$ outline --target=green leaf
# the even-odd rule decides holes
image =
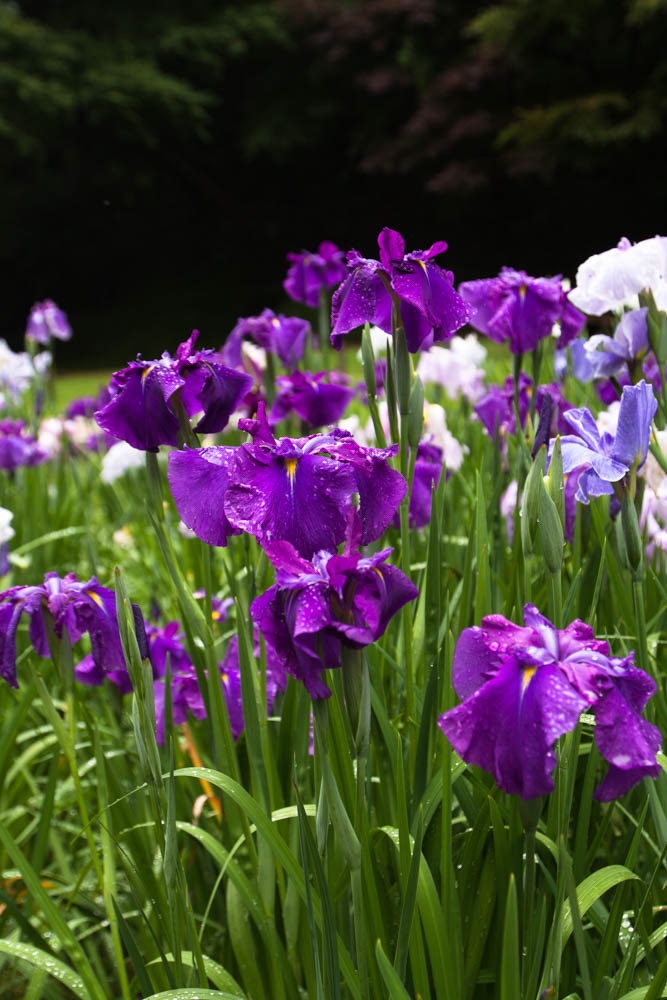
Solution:
[[[379,968],[388,991],[388,996],[393,1000],[410,1000],[410,996],[404,987],[399,976],[391,964],[388,958],[382,949],[381,940],[377,939],[375,953]]]
[[[261,807],[244,788],[228,776],[209,768],[193,768],[178,769],[175,773],[175,777],[190,777],[198,780],[204,779],[227,794],[256,826],[259,833],[268,840],[275,857],[295,884],[300,897],[305,903],[306,897],[303,874],[300,864],[281,836],[273,830],[271,818],[266,815]],[[338,940],[339,959],[343,976],[351,994],[356,1000],[360,1000],[359,988],[356,971],[349,954],[339,935]],[[317,924],[322,928],[322,913],[319,898],[314,894],[313,905]],[[205,831],[187,824],[178,823],[179,828],[187,831],[193,836],[200,838]],[[218,849],[222,847],[212,837],[211,839]]]
[[[520,981],[520,961],[518,911],[516,885],[513,873],[510,877],[505,912],[500,975],[500,1000],[516,1000],[521,996]]]
[[[588,876],[577,887],[576,894],[577,904],[582,917],[593,904],[597,900],[607,891],[622,882],[630,880],[642,881],[638,876],[624,866],[612,865],[601,869]],[[561,920],[562,930],[561,946],[563,949],[573,931],[573,924],[570,903],[566,901],[563,907]]]
[[[404,980],[407,963],[408,947],[415,906],[419,869],[420,865],[423,833],[423,811],[420,807],[417,817],[417,825],[414,840],[413,851],[408,876],[404,884],[403,899],[399,924],[394,965],[399,979]]]
[[[323,923],[322,931],[324,976],[322,996],[330,1000],[340,999],[340,977],[335,919],[326,879],[313,834],[308,822],[301,798],[297,791],[299,831],[306,884],[309,921],[314,930],[314,917],[309,882],[309,864],[312,864],[322,907]],[[319,980],[319,965],[316,939],[312,939],[316,976]]]
[[[15,959],[23,960],[44,971],[67,987],[77,996],[87,1000],[90,995],[83,982],[76,972],[49,953],[28,944],[0,939],[0,952],[8,955]]]
[[[247,1000],[246,995],[230,973],[218,963],[207,956],[202,956],[207,975],[217,988],[240,1000]],[[181,955],[181,961],[184,966],[196,968],[196,961],[191,952],[183,951]],[[165,957],[168,962],[174,962],[174,956],[170,953],[166,953]],[[148,965],[158,964],[163,960],[159,957],[152,960]]]
[[[34,901],[41,909],[44,918],[59,941],[79,970],[82,978],[86,982],[88,995],[92,998],[100,998],[106,1000],[104,993],[81,945],[63,918],[60,910],[52,901],[42,886],[40,877],[31,866],[3,823],[0,820],[0,840],[15,866],[19,870]]]
[[[559,860],[564,869],[566,890],[569,901],[571,919],[580,971],[583,984],[585,1000],[592,1000],[592,990],[582,923],[579,908],[571,860],[565,848],[563,836],[560,838],[560,856]]]
[[[152,995],[145,1000],[238,1000],[238,994],[213,990],[197,988],[178,988],[180,989],[170,990]]]

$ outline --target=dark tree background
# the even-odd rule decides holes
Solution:
[[[468,0],[235,0],[220,4],[196,0],[119,0],[104,6],[81,0],[0,2],[0,167],[5,336],[18,347],[32,301],[51,296],[68,312],[76,332],[73,342],[58,347],[60,365],[121,365],[139,350],[150,357],[199,327],[206,345],[220,344],[239,315],[254,314],[266,306],[291,309],[281,289],[286,251],[315,246],[325,237],[374,257],[376,235],[385,224],[400,230],[414,249],[444,237],[451,247],[443,261],[462,280],[493,274],[505,263],[536,273],[574,273],[579,261],[627,236],[635,241],[665,230],[665,116],[667,109],[667,3],[663,0],[507,0],[491,5]]]

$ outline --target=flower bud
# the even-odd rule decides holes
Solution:
[[[629,491],[625,489],[621,511],[621,526],[628,566],[634,580],[642,579],[643,545],[638,523],[636,508]]]
[[[520,514],[521,518],[521,525],[522,545],[525,554],[531,554],[534,550],[535,541],[537,534],[540,511],[540,491],[544,491],[542,480],[544,472],[546,457],[546,448],[541,448],[532,464],[525,482]]]
[[[549,570],[552,574],[561,571],[563,556],[564,537],[563,526],[555,504],[549,495],[542,480],[539,498],[539,537],[543,556]]]
[[[555,440],[549,465],[549,469],[545,481],[546,489],[557,510],[563,530],[565,526],[565,510],[563,468],[560,438],[558,435]]]
[[[658,309],[651,289],[640,293],[640,305],[648,306],[647,317],[648,340],[661,367],[667,362],[667,313]]]

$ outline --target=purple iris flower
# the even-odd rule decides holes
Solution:
[[[613,338],[606,335],[595,335],[587,340],[577,340],[572,345],[573,365],[575,377],[584,382],[597,378],[616,376],[636,367],[646,355],[649,349],[647,321],[647,308],[641,308],[624,314],[617,326]]]
[[[330,692],[322,678],[322,671],[341,666],[341,643],[357,649],[377,640],[384,632],[391,618],[404,605],[418,596],[418,590],[401,571],[384,562],[392,550],[387,549],[366,558],[346,547],[343,556],[321,550],[310,560],[304,559],[288,541],[269,544],[267,553],[276,569],[276,584],[253,602],[249,611],[253,620],[284,670],[303,682],[312,698],[328,697]]]
[[[79,417],[92,418],[96,412],[106,406],[111,398],[108,387],[101,386],[97,396],[88,396],[80,397],[70,402],[66,408],[65,415],[67,419],[73,419]]]
[[[29,315],[25,333],[26,337],[38,343],[48,345],[52,337],[63,341],[71,339],[72,331],[66,316],[64,312],[58,308],[54,302],[50,300],[34,303]]]
[[[212,610],[211,617],[213,622],[221,624],[225,622],[228,618],[229,610],[233,605],[235,601],[231,597],[220,599],[213,595],[211,599]],[[204,589],[199,589],[193,592],[193,597],[199,600],[205,600],[206,592]]]
[[[529,799],[553,791],[552,774],[557,760],[553,749],[556,739],[575,728],[581,713],[591,709],[596,719],[595,736],[596,746],[611,766],[595,794],[600,801],[617,799],[644,777],[657,777],[661,769],[656,760],[661,734],[640,715],[644,706],[656,689],[652,679],[633,665],[633,653],[622,659],[610,657],[607,642],[596,640],[590,626],[578,620],[559,631],[531,604],[524,607],[524,628],[496,614],[483,618],[481,627],[465,628],[458,640],[453,659],[453,685],[463,703],[441,716],[438,723],[457,753],[467,762],[491,772],[502,790]]]
[[[211,350],[194,351],[194,345],[199,331],[193,331],[191,337],[180,345],[173,359],[166,351],[161,358],[150,362],[139,359],[124,369],[113,374],[110,385],[111,401],[94,415],[97,422],[104,430],[139,450],[157,452],[161,444],[179,446],[179,421],[173,405],[174,400],[180,399],[188,419],[204,411],[193,430],[204,433],[214,433],[224,428],[237,404],[252,385],[251,378],[222,364],[218,355]]]
[[[615,436],[606,431],[601,434],[590,411],[586,408],[572,408],[563,416],[570,428],[576,432],[561,437],[563,471],[565,475],[578,468],[584,467],[578,479],[577,500],[587,504],[591,496],[597,496],[614,493],[614,483],[619,483],[631,472],[641,468],[645,460],[649,445],[651,423],[658,407],[652,387],[642,380],[635,386],[628,386],[623,389]]]
[[[307,338],[311,330],[310,324],[305,320],[298,317],[287,317],[283,315],[276,315],[271,309],[266,309],[258,316],[239,319],[236,325],[227,338],[221,353],[225,363],[235,368],[241,367],[241,345],[244,338],[249,338],[265,350],[278,356],[283,365],[288,368],[295,367],[304,354]]]
[[[46,573],[43,584],[35,586],[16,586],[0,594],[0,674],[11,687],[18,687],[16,668],[16,631],[21,615],[25,612],[30,618],[29,639],[38,655],[48,658],[50,654],[42,611],[46,611],[52,616],[54,632],[59,639],[66,632],[73,645],[86,631],[90,637],[92,652],[85,659],[84,668],[95,669],[106,675],[126,670],[116,616],[114,591],[102,587],[94,577],[85,583],[77,581],[73,573],[60,578],[56,572]]]
[[[518,354],[533,350],[539,341],[549,336],[556,321],[560,322],[561,331],[558,344],[561,349],[576,337],[585,323],[585,316],[569,302],[562,287],[561,276],[550,278],[534,278],[524,272],[504,267],[498,277],[462,283],[459,287],[459,293],[471,309],[470,323],[476,329],[498,343],[508,341],[511,353]]]
[[[443,451],[439,446],[427,441],[422,441],[418,446],[409,505],[409,527],[415,529],[422,528],[430,522],[431,513],[432,491],[437,488],[443,465]],[[397,513],[393,521],[394,527],[399,531],[400,521]]]
[[[492,386],[489,391],[474,407],[475,412],[485,427],[490,436],[494,436],[497,431],[501,437],[515,434],[514,396],[514,382],[510,375],[502,387]],[[536,409],[539,413],[545,395],[550,395],[552,403],[552,423],[553,433],[565,433],[571,428],[564,421],[564,414],[571,408],[571,404],[564,398],[559,384],[555,382],[545,385],[538,385],[536,392]],[[529,412],[532,393],[534,389],[532,380],[522,372],[519,379],[519,390],[518,407],[520,423],[523,429]]]
[[[20,420],[1,420],[0,425],[0,468],[9,471],[13,471],[20,466],[32,466],[40,464],[49,458],[48,454],[40,447],[34,437],[26,431],[24,422]]]
[[[194,667],[188,655],[181,645],[180,653],[175,649],[171,663],[172,718],[175,725],[186,723],[189,711],[196,719],[206,718],[206,710]],[[236,741],[244,730],[244,721],[237,637],[232,636],[224,660],[218,665],[233,738]],[[157,742],[162,745],[164,741],[165,682],[157,679],[154,685]],[[267,657],[266,683],[267,710],[271,710],[276,695],[281,686],[278,682],[275,665]],[[182,636],[174,633],[170,638],[170,642],[178,644]],[[159,677],[165,676],[166,663]],[[169,623],[178,627],[177,623]]]
[[[453,288],[453,273],[442,269],[432,260],[447,249],[445,241],[438,241],[425,251],[414,251],[406,254],[404,240],[397,231],[386,228],[379,234],[380,261],[362,258],[357,251],[351,251],[346,258],[350,273],[334,294],[332,305],[332,325],[331,344],[339,351],[343,335],[368,322],[388,333],[392,332],[392,296],[398,302],[408,350],[413,353],[431,346],[434,342],[448,340],[468,320],[469,312],[467,305]]]
[[[345,278],[346,270],[344,260],[345,254],[331,241],[323,241],[319,246],[317,254],[306,251],[299,253],[287,253],[287,259],[291,263],[283,286],[288,295],[294,300],[314,308],[319,304],[321,290],[328,291],[336,286]]]
[[[390,522],[407,488],[404,478],[389,466],[388,459],[397,453],[397,445],[387,449],[364,448],[348,432],[335,428],[329,433],[297,439],[287,438],[275,439],[264,414],[264,406],[260,406],[256,420],[239,420],[239,428],[248,432],[253,440],[237,448],[223,447],[175,451],[169,455],[168,477],[178,512],[185,524],[210,545],[225,545],[228,536],[244,530],[256,536],[262,546],[279,539],[290,539],[300,553],[309,558],[322,547],[332,551],[344,540],[348,513],[355,492],[359,498],[363,545],[379,537]]]
[[[349,379],[342,373],[335,372],[303,373],[295,370],[291,375],[276,377],[277,391],[269,416],[269,422],[272,426],[284,419],[292,412],[296,413],[302,421],[314,428],[335,424],[342,416],[353,394],[347,383]]]

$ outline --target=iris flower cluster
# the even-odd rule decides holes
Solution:
[[[332,304],[332,324],[331,343],[337,350],[341,349],[343,336],[367,322],[388,333],[392,333],[392,306],[396,305],[405,334],[408,350],[413,353],[431,346],[434,342],[448,340],[469,318],[469,308],[455,290],[453,272],[442,270],[433,260],[447,250],[447,242],[438,241],[425,251],[413,251],[406,254],[404,240],[398,232],[385,227],[378,237],[380,260],[363,258],[355,249],[347,254],[348,275],[334,294]]]
[[[551,335],[555,323],[560,323],[559,348],[563,348],[575,338],[584,326],[585,317],[567,298],[560,275],[553,278],[533,277],[505,266],[497,277],[462,283],[457,290],[471,310],[470,323],[476,329],[498,343],[507,342],[512,354],[521,354],[535,349],[539,341]]]
[[[344,279],[346,272],[344,253],[331,241],[322,241],[317,252],[303,251],[299,253],[288,253],[287,258],[290,264],[287,276],[282,285],[291,299],[317,309],[322,292],[327,292],[334,288]]]
[[[650,442],[651,424],[657,409],[657,403],[652,387],[642,380],[635,386],[627,386],[623,390],[619,411],[617,429],[614,435],[606,431],[601,433],[590,411],[586,408],[570,408],[563,416],[573,433],[561,437],[563,471],[566,476],[579,469],[576,499],[587,504],[591,496],[610,495],[621,489],[622,483],[630,486],[630,478],[645,462]]]
[[[350,522],[352,530],[342,555],[322,549],[307,560],[287,541],[274,542],[265,549],[276,570],[276,584],[255,600],[251,606],[251,616],[282,669],[302,681],[313,699],[329,697],[330,692],[322,677],[323,670],[341,666],[341,645],[359,649],[375,641],[383,634],[391,618],[404,605],[418,596],[417,588],[400,570],[385,563],[392,550],[388,548],[366,558],[355,550],[359,542],[360,526],[354,513]]]
[[[287,538],[306,559],[321,549],[332,551],[344,541],[348,514],[357,493],[362,528],[361,545],[378,539],[389,524],[407,488],[404,478],[389,466],[388,459],[397,453],[397,445],[386,449],[364,448],[347,432],[334,428],[328,433],[299,438],[275,438],[260,403],[256,419],[241,419],[238,428],[247,431],[252,440],[238,447],[221,446],[170,452],[168,470],[170,486],[181,520],[208,544],[226,546],[228,537],[246,530],[263,545]]]
[[[81,676],[97,676],[101,679],[107,675],[122,686],[126,668],[117,622],[114,591],[101,586],[94,577],[82,583],[71,573],[62,578],[56,572],[48,572],[42,585],[13,587],[0,594],[0,674],[11,687],[18,687],[16,664],[16,632],[22,614],[28,614],[30,642],[39,656],[49,658],[50,652],[44,613],[49,616],[55,636],[60,640],[66,633],[72,646],[87,632],[90,638],[91,652],[77,666]]]
[[[45,300],[34,304],[30,312],[25,333],[26,338],[40,344],[48,345],[52,337],[64,341],[71,339],[72,331],[66,315],[52,300]]]
[[[501,438],[515,433],[515,423],[514,400],[515,390],[513,378],[509,375],[503,386],[491,386],[489,390],[475,405],[474,411],[491,437],[498,433]],[[571,404],[564,398],[558,383],[539,385],[535,388],[531,379],[522,372],[518,381],[518,410],[521,427],[524,427],[530,408],[532,393],[536,392],[535,411],[540,412],[544,398],[548,395],[551,400],[551,412],[552,432],[566,433],[570,428],[564,420],[566,412],[571,408]]]
[[[34,466],[42,463],[48,459],[49,455],[40,446],[37,440],[26,430],[24,421],[7,419],[0,421],[0,468],[12,472],[21,466]]]
[[[227,338],[222,351],[222,356],[226,364],[237,369],[243,363],[241,350],[244,339],[249,339],[267,352],[275,354],[286,367],[293,368],[303,356],[311,330],[309,322],[298,317],[287,317],[283,315],[276,315],[271,309],[266,309],[258,316],[239,319],[236,325]]]
[[[222,430],[239,401],[252,386],[252,377],[224,365],[213,350],[194,350],[198,331],[193,331],[192,335],[179,346],[173,359],[166,351],[159,360],[147,361],[139,359],[113,374],[109,388],[111,400],[94,414],[97,422],[106,432],[140,450],[157,452],[160,445],[178,446],[181,427],[179,420],[179,406],[188,419],[202,413],[193,430],[203,433],[212,433]]]
[[[313,374],[296,370],[288,376],[280,376],[276,378],[277,392],[269,416],[269,423],[275,425],[293,413],[312,428],[324,427],[338,422],[342,416],[353,395],[353,390],[349,387],[347,378],[344,374],[336,372],[320,372]]]
[[[162,628],[147,626],[148,649],[154,676],[154,690],[157,742],[164,744],[165,708],[165,678],[168,658],[171,676],[172,719],[175,726],[187,721],[188,710],[198,720],[206,718],[206,710],[194,665],[182,643],[183,637],[178,622],[171,622]],[[237,636],[232,636],[224,660],[218,664],[233,739],[237,740],[245,727],[242,699]],[[271,709],[279,684],[273,662],[269,657],[266,674],[267,710]]]
[[[596,639],[590,626],[578,620],[559,631],[531,604],[524,606],[524,627],[515,624],[498,614],[483,618],[481,626],[465,629],[457,642],[453,663],[453,685],[463,702],[440,717],[438,724],[462,759],[493,774],[500,788],[528,800],[553,791],[552,773],[557,762],[553,747],[557,739],[575,728],[582,712],[592,712],[595,718],[595,743],[610,766],[595,794],[600,801],[609,801],[624,794],[645,776],[656,778],[661,771],[655,757],[660,745],[660,732],[640,715],[656,686],[650,677],[634,666],[633,653],[623,658],[610,657],[608,643]]]

